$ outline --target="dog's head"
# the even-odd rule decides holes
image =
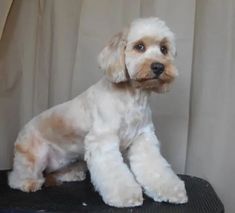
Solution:
[[[167,91],[171,83],[177,75],[177,71],[173,63],[176,50],[175,47],[174,35],[161,19],[155,18],[145,18],[143,19],[137,19],[136,21],[132,22],[130,26],[114,36],[101,52],[98,59],[99,64],[101,69],[103,69],[109,80],[115,83],[130,81],[136,87],[151,90],[159,93]]]

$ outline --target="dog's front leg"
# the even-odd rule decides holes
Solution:
[[[142,204],[143,200],[142,194],[142,190],[139,184],[135,181],[134,177],[124,162],[121,154],[119,150],[119,140],[117,136],[113,134],[108,134],[100,135],[88,134],[85,140],[85,159],[87,163],[88,168],[90,172],[92,182],[97,190],[101,195],[105,203],[112,206],[119,207],[125,207],[138,206]]]
[[[136,138],[129,150],[128,155],[131,169],[135,175],[138,182],[142,185],[144,189],[146,194],[151,197],[156,201],[165,201],[173,203],[183,203],[187,202],[187,197],[184,182],[178,178],[178,177],[173,171],[170,166],[167,162],[162,156],[160,152],[158,140],[154,132],[150,131],[142,134]]]

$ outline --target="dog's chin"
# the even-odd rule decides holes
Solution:
[[[151,78],[153,79],[135,79],[133,82],[133,86],[136,88],[138,88],[146,90],[153,92],[160,93],[164,93],[169,91],[169,83],[167,83],[161,80],[162,79],[155,78]]]

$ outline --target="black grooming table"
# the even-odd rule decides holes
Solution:
[[[143,206],[132,208],[113,208],[108,206],[103,203],[100,196],[94,190],[90,182],[89,178],[82,182],[67,183],[54,187],[49,187],[37,192],[31,193],[24,193],[20,191],[10,189],[7,184],[6,177],[6,172],[2,171],[0,174],[0,213],[31,213],[35,212],[39,213],[58,212],[85,212],[120,213],[124,212],[155,213],[223,213],[224,209],[223,205],[217,196],[210,184],[204,180],[194,177],[183,175],[179,176],[186,182],[186,188],[189,198],[189,202],[186,204],[177,205],[165,203],[158,203],[146,197],[145,198]]]

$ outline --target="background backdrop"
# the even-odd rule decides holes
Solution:
[[[230,0],[78,0],[0,0],[0,150],[0,169],[11,169],[12,162],[14,141],[20,128],[35,115],[54,105],[68,100],[85,90],[102,76],[102,72],[98,69],[96,57],[109,38],[137,17],[157,16],[166,21],[169,26],[176,34],[177,50],[178,54],[176,62],[180,75],[171,91],[164,95],[153,95],[151,100],[153,114],[158,136],[162,142],[162,151],[177,173],[185,173],[201,177],[208,180],[214,187],[219,196],[225,204],[226,212],[231,213],[235,212],[233,205],[235,198],[235,157],[234,153],[235,147],[235,74],[234,70],[235,42],[235,1]]]

